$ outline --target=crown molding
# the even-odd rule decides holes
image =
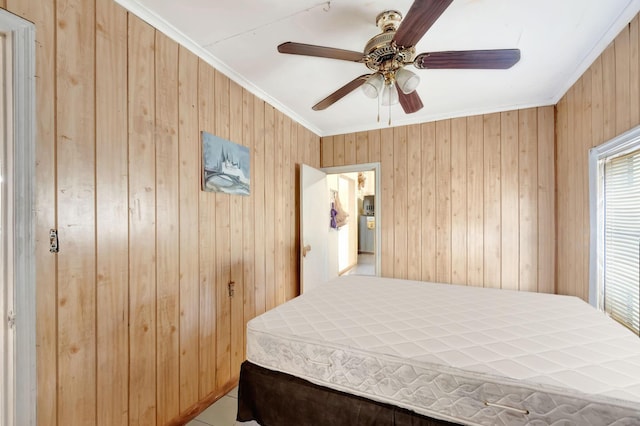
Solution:
[[[275,99],[238,73],[232,69],[163,18],[145,6],[142,5],[135,0],[114,0],[131,13],[143,20],[170,38],[186,48],[210,65],[247,90],[254,95],[268,103],[319,136],[323,136],[321,130],[314,125],[303,118],[298,114]]]

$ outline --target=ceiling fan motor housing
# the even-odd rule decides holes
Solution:
[[[365,59],[365,63],[368,68],[374,71],[395,71],[408,63],[412,63],[415,56],[415,47],[399,48],[392,42],[402,18],[400,12],[393,10],[388,10],[378,15],[375,22],[382,32],[369,40],[364,49]]]

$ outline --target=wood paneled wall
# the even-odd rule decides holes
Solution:
[[[588,301],[589,277],[589,247],[590,229],[588,179],[588,156],[589,150],[640,124],[640,19],[638,14],[634,19],[617,37],[557,104],[557,185],[558,293],[574,295]]]
[[[182,47],[109,0],[6,0],[6,9],[37,24],[37,54],[37,310],[38,421],[40,425],[174,425],[209,404],[235,384],[244,355],[244,326],[248,320],[298,294],[296,187],[300,162],[319,166],[319,137],[245,90]],[[251,149],[251,197],[200,192],[200,130],[243,144]],[[48,252],[48,229],[59,229],[60,253],[55,255]],[[235,296],[229,298],[227,284],[235,281]]]
[[[555,287],[554,107],[545,107],[433,122],[322,138],[322,167],[375,162],[381,162],[381,194],[377,201],[382,205],[381,233],[382,271],[383,276],[553,293]]]

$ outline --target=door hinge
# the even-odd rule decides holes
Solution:
[[[50,245],[50,252],[53,253],[58,253],[59,251],[59,246],[58,233],[57,229],[50,229],[49,235]]]
[[[230,281],[228,284],[228,293],[229,297],[233,297],[235,292],[234,286],[235,288],[235,283],[234,281]]]
[[[9,328],[12,329],[15,327],[15,323],[16,317],[14,312],[13,311],[9,311],[7,318],[7,323]]]

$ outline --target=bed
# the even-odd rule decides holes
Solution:
[[[347,425],[361,424],[390,425],[636,425],[640,424],[640,338],[581,300],[573,297],[353,275],[338,278],[255,318],[247,325],[247,360],[242,367],[238,396],[238,421],[255,420],[265,426],[316,424]]]

